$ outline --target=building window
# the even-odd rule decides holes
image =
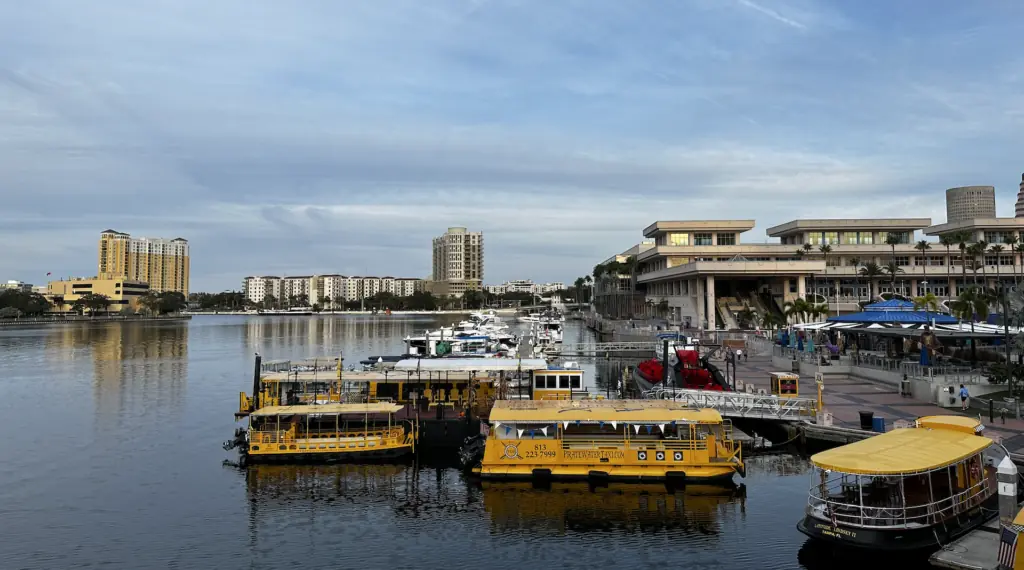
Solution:
[[[689,234],[685,233],[670,233],[668,236],[668,245],[673,246],[689,246]]]
[[[999,258],[999,265],[1004,266],[1010,266],[1014,265],[1014,259],[1012,255],[1000,255]]]
[[[907,256],[897,256],[893,258],[898,266],[910,266],[910,258]]]
[[[985,241],[991,244],[1002,244],[1006,235],[1006,232],[998,231],[984,231],[984,241]]]
[[[694,233],[694,239],[695,245],[700,246],[708,246],[713,244],[713,237],[711,233]]]
[[[928,265],[935,266],[945,266],[945,258],[941,256],[930,256],[926,259],[928,260]]]
[[[854,245],[858,244],[858,232],[844,232],[843,237],[843,243],[847,245]]]
[[[841,258],[838,256],[829,256],[826,261],[826,267],[837,267],[841,266]]]
[[[887,240],[888,236],[888,232],[877,232],[877,243],[881,244],[885,244]]]
[[[809,243],[812,245],[822,245],[822,232],[809,232],[807,235],[808,244]]]
[[[839,244],[838,232],[832,231],[824,232],[823,237],[824,244]]]
[[[717,233],[717,245],[736,245],[736,237],[734,233]]]
[[[873,244],[873,236],[871,232],[859,232],[859,243],[865,245],[869,245]]]

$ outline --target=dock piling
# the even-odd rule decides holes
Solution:
[[[1007,454],[999,464],[997,470],[997,474],[999,501],[999,514],[1000,522],[1005,525],[1010,525],[1017,514],[1017,489],[1018,469]]]

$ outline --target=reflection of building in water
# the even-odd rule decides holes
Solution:
[[[719,532],[719,518],[723,513],[743,508],[743,488],[729,489],[720,487],[688,486],[685,491],[669,492],[664,485],[613,485],[603,488],[592,488],[586,483],[555,483],[548,489],[536,489],[529,483],[491,483],[483,482],[484,504],[495,530],[519,529],[558,533],[618,529],[628,531],[662,529],[675,529],[714,535]]]
[[[94,402],[97,420],[117,421],[128,412],[142,412],[159,414],[179,412],[183,405],[187,374],[188,322],[153,323],[137,322],[74,325],[52,328],[47,338],[47,344],[62,349],[54,353],[68,353],[76,357],[85,352],[92,360],[93,368]]]
[[[321,316],[278,317],[272,316],[249,317],[244,328],[245,341],[251,350],[266,355],[269,359],[300,358],[337,354],[343,348],[356,353],[347,354],[345,358],[356,357],[350,364],[370,355],[401,354],[404,350],[403,338],[429,328],[436,328],[441,322],[435,319],[405,318],[397,316],[346,316],[325,314]],[[444,321],[446,325],[459,317],[452,317]]]
[[[810,470],[810,464],[806,458],[786,453],[775,455],[755,455],[745,459],[748,476],[767,475],[792,476],[809,474]]]

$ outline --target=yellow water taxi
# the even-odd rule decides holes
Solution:
[[[409,420],[399,420],[394,415],[404,407],[390,403],[341,404],[332,403],[316,405],[264,406],[249,414],[249,425],[246,442],[242,447],[243,453],[249,463],[278,462],[321,462],[393,459],[412,454],[415,450],[417,431],[415,423]]]
[[[935,549],[989,520],[994,515],[997,503],[996,468],[988,453],[995,442],[980,434],[984,428],[977,420],[959,416],[931,416],[918,419],[915,427],[898,429],[811,456],[812,471],[808,505],[805,517],[798,525],[798,529],[812,538],[844,546],[895,551]]]
[[[522,400],[495,402],[490,414],[488,437],[467,443],[461,454],[463,465],[484,479],[519,479],[528,478],[620,480],[666,480],[712,482],[730,481],[735,473],[745,474],[740,445],[732,439],[731,424],[715,410],[687,408],[683,403],[669,400]]]

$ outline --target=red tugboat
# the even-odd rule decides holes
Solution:
[[[701,358],[697,347],[688,346],[684,348],[676,348],[673,355],[670,355],[669,386],[673,388],[725,391],[731,391],[722,372],[708,361],[708,356]],[[661,359],[655,358],[640,363],[634,370],[634,378],[639,388],[644,392],[661,386],[664,378],[664,365]]]

